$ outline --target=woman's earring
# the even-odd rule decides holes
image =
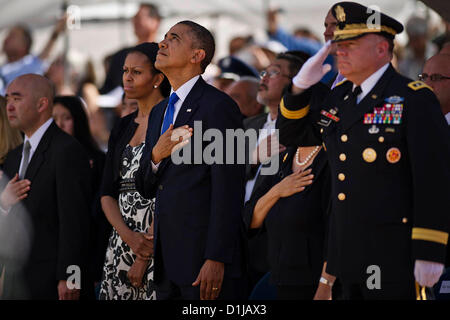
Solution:
[[[158,89],[158,85],[154,85],[155,90],[157,87]]]

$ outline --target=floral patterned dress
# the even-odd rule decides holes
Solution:
[[[148,267],[142,281],[143,286],[139,288],[132,286],[127,276],[128,271],[134,262],[136,257],[133,253],[130,248],[120,237],[114,228],[113,228],[106,253],[99,299],[102,300],[156,300],[155,286],[153,282],[153,258],[149,263]],[[119,197],[119,208],[125,223],[130,229],[136,232],[147,232],[153,220],[155,205],[154,199],[150,200],[141,197],[134,187],[134,179],[144,147],[144,143],[134,147],[127,145],[123,152],[120,173],[121,181],[121,185]]]

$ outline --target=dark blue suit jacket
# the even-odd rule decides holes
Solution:
[[[154,107],[149,117],[145,149],[141,159],[140,168],[136,175],[136,187],[143,197],[148,198],[156,197],[155,226],[155,281],[159,282],[163,258],[164,269],[168,278],[179,285],[189,285],[195,281],[202,266],[206,259],[223,262],[225,266],[225,277],[241,277],[244,264],[244,229],[241,214],[243,205],[245,169],[243,164],[206,164],[202,158],[201,164],[174,164],[170,156],[162,161],[156,173],[152,173],[151,160],[151,152],[158,140],[168,99],[166,99]],[[174,128],[187,124],[194,129],[194,121],[201,121],[203,134],[209,128],[218,129],[225,138],[225,130],[242,128],[242,116],[235,102],[226,94],[209,85],[200,77],[186,98],[175,121]],[[201,133],[197,129],[191,138],[191,142],[184,148],[183,152],[190,148],[193,159],[196,141],[201,140]],[[200,142],[202,151],[211,142]],[[224,162],[228,151],[224,147]]]

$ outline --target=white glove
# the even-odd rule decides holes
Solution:
[[[430,261],[416,260],[415,262],[414,275],[416,280],[420,286],[433,287],[438,281],[443,272],[444,264]]]
[[[329,64],[322,65],[328,55],[331,49],[331,40],[329,40],[315,55],[311,57],[304,63],[302,67],[292,81],[295,86],[302,89],[306,89],[310,87],[320,81],[325,74],[331,70],[331,65]]]

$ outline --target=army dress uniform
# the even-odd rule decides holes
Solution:
[[[444,139],[448,130],[437,99],[428,86],[421,81],[414,81],[399,75],[390,64],[375,85],[358,104],[352,91],[355,85],[349,81],[340,82],[319,104],[311,101],[315,86],[298,95],[285,94],[280,105],[280,121],[295,121],[300,135],[305,125],[321,126],[323,145],[327,153],[332,177],[331,206],[327,272],[338,277],[347,289],[356,287],[359,293],[352,296],[371,299],[402,299],[415,297],[414,268],[415,259],[444,263],[450,220],[447,205],[450,194],[450,145],[448,139]],[[376,283],[377,279],[371,278],[377,271],[379,275],[380,288],[367,286],[369,282]]]

